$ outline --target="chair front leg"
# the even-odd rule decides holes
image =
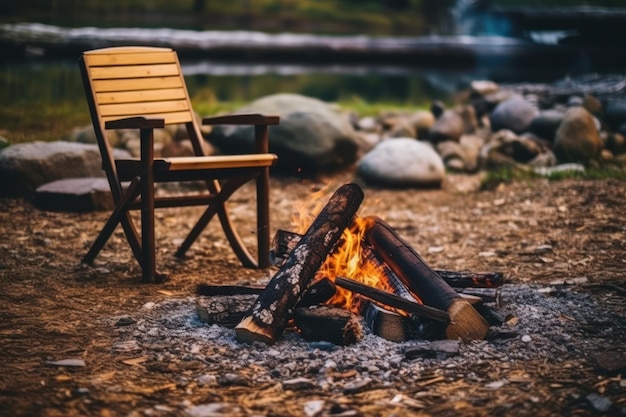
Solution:
[[[156,269],[155,221],[154,216],[155,210],[154,165],[153,129],[140,129],[142,171],[141,174],[142,178],[141,187],[141,206],[142,254],[141,258],[142,276],[143,283],[150,283],[155,281]]]

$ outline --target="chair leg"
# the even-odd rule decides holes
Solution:
[[[91,265],[97,255],[111,236],[119,222],[126,223],[123,216],[128,214],[128,207],[133,200],[139,195],[139,185],[140,181],[138,177],[135,177],[132,181],[127,190],[117,204],[112,213],[86,255],[82,258],[82,262]],[[128,239],[129,232],[126,229],[128,226],[124,227]],[[134,247],[133,251],[137,254]]]
[[[225,183],[223,187],[213,181],[207,181],[207,185],[209,192],[215,196],[215,201],[211,202],[209,206],[194,226],[184,241],[176,252],[176,257],[183,257],[186,252],[204,229],[212,218],[217,213],[224,232],[231,247],[244,267],[251,268],[257,268],[257,263],[246,249],[242,241],[238,235],[231,221],[225,208],[225,203],[231,195],[244,184],[250,180],[249,176],[231,179]]]
[[[258,269],[267,269],[270,265],[269,253],[270,251],[270,229],[269,202],[269,168],[265,168],[260,176],[256,179],[257,195],[257,217],[258,259]]]
[[[150,283],[155,281],[156,273],[156,266],[155,221],[154,217],[155,209],[154,168],[153,133],[151,129],[140,129],[141,149],[142,170],[141,193],[141,257],[142,279],[143,283]]]

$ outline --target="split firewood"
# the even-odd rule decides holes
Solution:
[[[362,339],[363,333],[361,322],[354,313],[341,308],[329,306],[316,306],[318,307],[301,308],[297,308],[294,313],[294,321],[303,338],[310,341],[327,341],[337,345],[344,346],[358,342]]]
[[[381,219],[374,217],[366,233],[366,241],[403,282],[411,291],[415,293],[428,305],[447,312],[451,321],[447,327],[445,333],[447,338],[467,341],[484,339],[489,329],[489,325],[483,317],[447,283],[427,265],[415,250],[408,244],[387,224]]]
[[[388,310],[381,307],[374,302],[370,301],[365,303],[362,313],[365,322],[373,334],[390,341],[395,342],[400,342],[410,340],[408,318],[397,313]]]
[[[292,316],[293,312],[303,293],[310,284],[316,273],[340,238],[344,230],[352,221],[364,197],[363,192],[358,185],[351,183],[340,187],[333,195],[296,246],[291,252],[287,260],[270,281],[258,298],[250,314],[241,321],[236,327],[236,334],[239,342],[248,342],[261,341],[267,343],[274,343],[284,330],[285,324]]]
[[[494,288],[502,286],[504,281],[502,273],[498,272],[449,271],[451,270],[432,269],[452,287],[459,288],[466,288],[470,287],[477,288]],[[271,244],[270,257],[271,264],[275,266],[280,267],[285,261],[302,236],[294,232],[282,230],[278,230],[274,236]]]

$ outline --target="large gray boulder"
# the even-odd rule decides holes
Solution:
[[[277,94],[261,98],[238,110],[237,113],[253,113],[276,114],[281,117],[279,125],[270,127],[270,151],[278,155],[276,170],[287,174],[310,175],[336,170],[348,166],[356,161],[358,153],[358,139],[355,131],[347,116],[343,114],[331,105],[320,100],[295,94]],[[229,154],[254,152],[253,128],[249,126],[216,126],[206,138],[223,153]]]
[[[445,167],[442,159],[429,143],[409,138],[397,138],[383,141],[361,159],[358,166],[358,175],[370,184],[392,187],[440,187],[445,177]]]
[[[96,145],[59,141],[55,142],[36,142],[12,145],[0,151],[0,196],[32,196],[37,188],[42,185],[59,179],[68,178],[100,177],[104,175],[102,170],[100,153]],[[130,158],[129,153],[116,149],[116,155]]]

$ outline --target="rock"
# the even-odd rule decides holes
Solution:
[[[278,155],[276,170],[283,173],[303,175],[315,175],[322,172],[333,171],[350,165],[357,160],[358,145],[355,132],[348,118],[333,106],[320,100],[294,94],[277,94],[256,100],[237,112],[258,112],[266,114],[277,114],[281,116],[280,125],[270,127],[270,151]],[[254,151],[253,128],[249,126],[216,126],[207,138],[212,143],[222,152],[228,154]]]
[[[367,116],[362,118],[361,118],[356,122],[356,126],[358,130],[366,132],[380,132],[380,126],[375,118],[371,116]]]
[[[463,120],[459,114],[459,113],[453,110],[445,110],[435,121],[435,122],[430,130],[429,136],[429,140],[435,144],[439,142],[448,141],[459,142],[460,138],[464,132]]]
[[[102,211],[110,211],[114,209],[114,204],[109,184],[106,178],[100,177],[89,177],[87,178],[70,178],[58,180],[43,185],[37,188],[35,192],[35,204],[39,209],[54,211],[79,212]]]
[[[140,131],[137,129],[124,129],[116,131],[119,138],[120,147],[127,150],[133,157],[140,158],[140,147],[141,143],[140,138]],[[172,137],[168,131],[164,129],[154,129],[154,145],[155,157],[161,156],[161,151],[164,145],[172,141]]]
[[[527,130],[530,124],[539,113],[538,109],[532,104],[520,96],[513,96],[513,97],[497,105],[490,115],[490,122],[493,131],[507,129],[519,134]]]
[[[475,80],[470,83],[470,89],[471,93],[477,95],[484,96],[498,92],[499,88],[498,84],[492,81],[486,80]]]
[[[437,151],[442,158],[447,168],[455,171],[466,172],[470,173],[475,172],[479,169],[479,157],[480,151],[486,141],[478,135],[462,135],[459,142],[447,141],[438,143],[436,147]]]
[[[599,368],[607,372],[613,373],[624,372],[626,371],[626,352],[615,350],[607,350],[607,351],[600,353],[595,356],[595,360]]]
[[[582,107],[573,107],[568,109],[560,126],[556,133],[554,147],[556,156],[560,162],[576,162],[587,163],[597,157],[601,152],[603,145],[594,118],[587,110]]]
[[[430,110],[436,120],[437,119],[443,114],[445,110],[445,106],[443,102],[438,100],[434,101],[431,105]]]
[[[36,142],[13,145],[0,151],[0,195],[7,196],[33,196],[36,189],[40,186],[60,179],[71,178],[100,177],[104,176],[101,165],[102,163],[97,145],[58,141],[56,142]],[[115,155],[122,158],[130,156],[126,151],[116,150]]]
[[[509,130],[502,130],[493,134],[480,153],[480,160],[483,167],[490,168],[498,168],[515,166],[518,164],[526,164],[530,166],[551,166],[556,164],[556,158],[547,144],[532,136],[528,135],[517,136],[515,133]]]
[[[432,358],[443,359],[460,355],[460,345],[458,340],[438,340],[427,343],[408,347],[404,350],[404,354],[407,359],[424,358]]]
[[[283,381],[282,384],[284,390],[300,390],[314,388],[316,385],[314,381],[310,379],[302,377],[299,377]]]
[[[605,147],[609,150],[615,155],[618,155],[626,153],[626,137],[621,133],[614,133],[609,135],[606,142]]]
[[[365,180],[374,184],[396,187],[440,187],[445,177],[445,169],[442,159],[428,143],[409,138],[399,138],[397,139],[390,139],[382,142],[362,158],[358,166],[358,174]]]
[[[553,109],[540,111],[538,115],[533,119],[528,127],[528,131],[540,138],[544,139],[551,143],[554,142],[556,133],[564,117],[564,112]]]
[[[417,139],[417,134],[415,129],[410,121],[404,118],[399,118],[389,131],[386,136],[389,138],[398,138],[407,137]]]
[[[411,115],[409,119],[416,133],[416,137],[421,140],[427,140],[430,131],[435,122],[435,118],[432,112],[426,111],[418,111]]]

